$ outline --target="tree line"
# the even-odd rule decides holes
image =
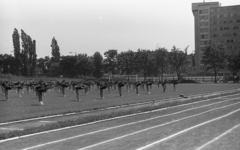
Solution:
[[[151,76],[158,76],[163,77],[164,74],[169,73],[175,73],[179,80],[183,73],[187,73],[187,68],[190,66],[194,66],[194,54],[187,55],[188,46],[183,50],[173,46],[169,52],[166,48],[158,48],[154,50],[143,49],[139,49],[135,52],[131,50],[125,51],[118,53],[118,50],[111,49],[105,52],[103,56],[98,52],[95,52],[91,57],[86,54],[75,54],[75,56],[63,55],[60,54],[60,48],[56,39],[53,37],[50,45],[52,57],[46,56],[43,58],[37,58],[35,45],[35,41],[21,29],[21,37],[15,28],[12,36],[13,44],[14,56],[6,54],[0,54],[0,64],[2,73],[10,73],[15,75],[34,76],[38,74],[42,74],[46,76],[57,76],[62,75],[65,77],[90,77],[99,78],[103,76],[103,74],[122,74],[129,75],[141,73],[144,77]],[[210,40],[203,50],[203,56],[201,61],[204,65],[206,70],[212,70],[216,75],[220,69],[227,68],[235,75],[240,69],[240,53],[231,55],[224,45],[215,41]],[[22,42],[20,47],[20,37]]]

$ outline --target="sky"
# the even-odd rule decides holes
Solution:
[[[194,52],[194,18],[192,12],[192,3],[204,2],[201,0],[114,0],[0,0],[0,54],[12,54],[13,48],[12,35],[15,27],[20,35],[22,30],[36,41],[36,49],[38,58],[47,56],[51,56],[51,43],[53,36],[57,40],[60,50],[61,55],[68,55],[81,54],[85,53],[91,56],[96,52],[100,52],[102,55],[107,51],[111,49],[118,50],[118,53],[129,50],[136,51],[139,49],[155,50],[157,47],[166,48],[169,52],[173,46],[183,50],[189,45],[188,53]],[[240,0],[219,0],[222,6],[240,5]],[[217,2],[210,0],[205,0],[205,2]]]

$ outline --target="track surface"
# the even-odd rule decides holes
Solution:
[[[0,149],[6,150],[17,149],[27,150],[34,149],[39,149],[44,150],[49,149],[54,150],[65,149],[74,150],[144,150],[148,149],[155,150],[194,150],[192,149],[201,150],[240,150],[240,144],[240,94],[235,95],[220,97],[183,105],[141,114],[118,118],[107,121],[103,121],[99,123],[76,127],[69,129],[61,130],[49,133],[41,134],[9,141],[0,143]]]

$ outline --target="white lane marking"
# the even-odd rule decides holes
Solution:
[[[21,120],[8,122],[0,123],[0,126],[3,125],[15,123],[24,122],[37,120],[44,119],[52,118],[57,117],[72,115],[79,114],[83,113],[94,112],[94,110],[92,111],[83,111],[79,113],[74,112],[65,114],[61,114],[49,116],[41,117],[34,118]],[[214,98],[212,98],[205,100],[201,100],[204,101],[211,100],[224,97],[239,95],[239,93],[236,94],[223,96]],[[235,92],[236,92],[236,90],[230,90],[228,91]],[[96,110],[98,111],[105,110],[103,109],[98,109],[100,110]],[[201,98],[201,95],[205,94],[203,93],[204,94],[199,94]],[[193,96],[192,98],[194,98]],[[140,102],[139,104],[141,104]]]
[[[77,125],[65,127],[63,128],[55,129],[41,132],[30,134],[17,137],[10,138],[2,140],[0,140],[0,144],[1,143],[14,140],[21,138],[23,138],[39,135],[47,133],[55,132],[59,131],[64,130],[75,128],[88,125],[94,124],[102,122],[114,120],[118,119],[125,118],[137,115],[145,114],[153,112],[161,111],[166,109],[170,109],[176,107],[181,107],[186,105],[190,105],[200,103],[207,101],[211,101],[216,99],[224,97],[240,95],[240,94],[232,94],[234,95],[229,95],[213,98],[208,99],[194,102],[180,105],[172,106],[155,110],[151,111],[142,112],[128,115],[121,116],[113,118],[105,119],[106,120],[101,120],[84,124]],[[228,101],[237,99],[239,98],[235,98],[227,100]],[[207,106],[206,104],[205,106]]]
[[[107,143],[112,141],[121,139],[125,137],[129,137],[128,136],[140,133],[146,131],[163,126],[169,124],[180,121],[186,119],[191,118],[197,116],[197,115],[192,115],[194,116],[187,117],[172,121],[172,122],[165,123],[160,125],[149,127],[151,128],[147,128],[143,130],[139,130],[139,131],[128,134],[112,139],[98,143],[85,147],[78,149],[79,150],[84,150],[97,146]],[[182,133],[197,127],[211,122],[219,119],[223,119],[222,118],[232,114],[238,111],[240,111],[240,109],[236,110],[226,115],[224,115],[219,117],[205,122],[192,127],[181,131],[170,136],[155,142],[151,144],[145,146],[141,148],[135,150],[142,150],[146,148],[152,147],[153,145],[158,144],[163,141],[167,140]],[[203,113],[198,114],[198,115],[203,114],[207,112],[205,112]]]
[[[239,125],[237,125],[232,128],[228,130],[222,134],[216,137],[212,140],[197,148],[196,150],[200,150],[204,148],[208,145],[218,140],[224,136],[231,132],[235,129],[239,127],[240,127],[240,123]]]
[[[5,128],[1,127],[0,130],[24,130],[20,128]]]
[[[162,142],[170,139],[183,133],[196,128],[198,127],[214,121],[218,120],[233,114],[239,111],[240,111],[240,109],[238,109],[236,110],[231,112],[227,114],[216,118],[202,123],[191,127],[176,133],[169,136],[160,140],[154,142],[143,147],[136,149],[137,150],[142,150],[147,149],[153,146]]]
[[[38,122],[45,123],[52,123],[57,121],[51,121],[43,120]]]
[[[82,134],[74,136],[67,138],[62,139],[54,141],[41,144],[30,147],[24,149],[22,150],[27,150],[36,148],[52,144],[65,141],[68,140],[75,139],[73,138],[78,138],[84,136],[101,132],[122,127],[139,123],[144,122],[151,120],[156,119],[163,117],[169,116],[183,112],[190,110],[196,109],[197,108],[192,108],[190,109],[189,109],[178,112],[171,114],[164,115],[151,118],[134,122],[121,125],[108,128],[91,132],[84,134]],[[186,119],[190,118],[206,113],[219,109],[227,107],[238,104],[240,102],[232,104],[217,108],[206,111],[195,115],[190,116],[176,120],[159,125],[155,126],[142,130],[135,132],[119,137],[106,141],[99,143],[86,147],[87,148],[93,147],[99,145],[115,140],[129,136],[135,134],[145,131],[162,126],[176,122]],[[199,108],[203,107],[202,105],[201,107],[197,107]],[[80,150],[82,150],[81,148]]]

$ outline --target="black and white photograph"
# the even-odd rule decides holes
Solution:
[[[240,150],[240,0],[235,0],[71,0],[0,0],[0,150]]]

